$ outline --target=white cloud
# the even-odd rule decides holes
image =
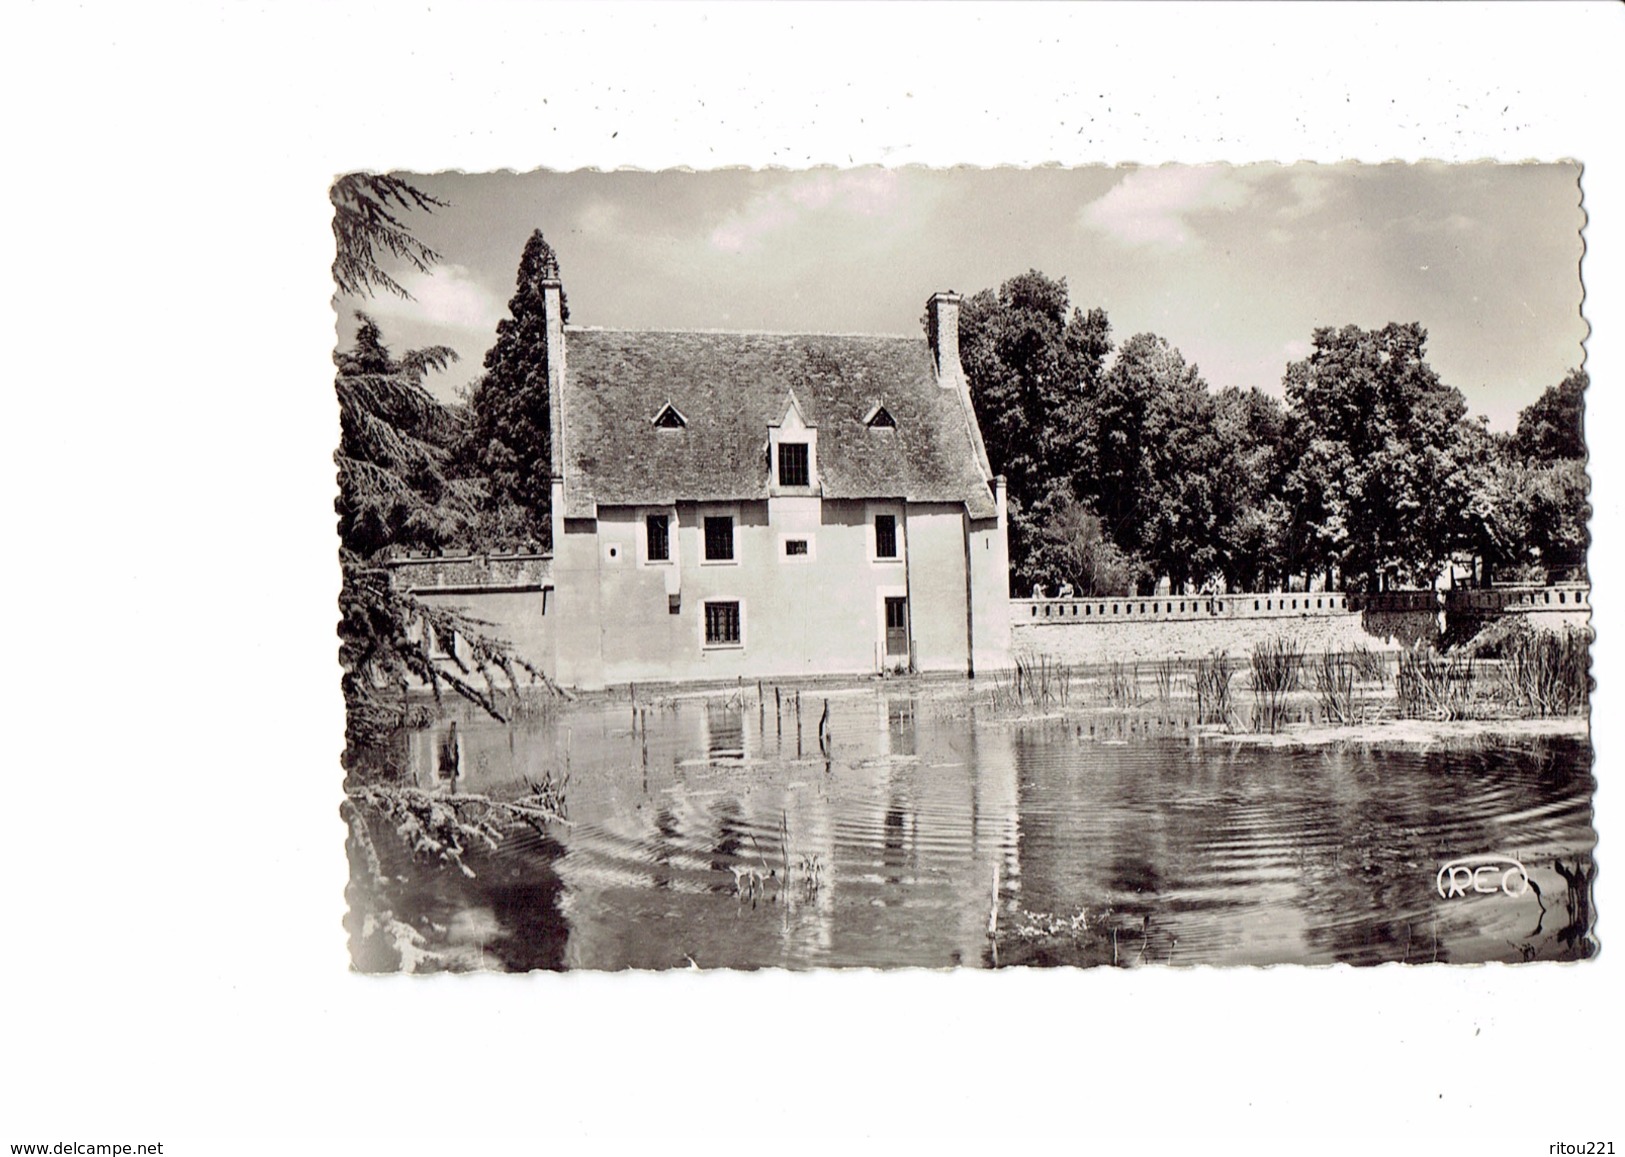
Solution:
[[[803,175],[780,187],[756,196],[741,209],[733,212],[713,230],[709,240],[714,248],[737,254],[753,246],[764,235],[794,226],[807,217],[834,210],[860,217],[884,217],[902,204],[902,190],[895,170],[870,169],[840,172],[816,172]]]
[[[506,300],[476,280],[465,265],[444,264],[434,267],[428,274],[413,272],[396,278],[412,296],[413,301],[381,294],[368,304],[367,311],[381,318],[405,319],[452,328],[493,332],[498,321],[507,314]]]
[[[1238,207],[1246,198],[1248,181],[1226,166],[1172,167],[1133,170],[1104,195],[1082,208],[1081,222],[1130,246],[1144,245],[1177,249],[1193,239],[1188,216],[1199,211]]]
[[[1284,202],[1274,211],[1281,220],[1292,221],[1314,212],[1326,202],[1329,178],[1322,172],[1298,167],[1288,171],[1266,166],[1239,168],[1222,165],[1170,166],[1133,170],[1105,194],[1083,207],[1079,222],[1126,245],[1177,248],[1199,241],[1192,219],[1203,213],[1231,212],[1254,207],[1261,199],[1259,186],[1271,178],[1285,175],[1286,181],[1274,188],[1285,193]],[[1276,240],[1287,240],[1292,234],[1277,227],[1266,235]]]

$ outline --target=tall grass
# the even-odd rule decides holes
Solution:
[[[1228,657],[1223,651],[1198,660],[1194,674],[1194,688],[1197,705],[1198,724],[1228,724],[1233,714],[1231,683],[1234,672]]]
[[[1132,668],[1120,661],[1111,664],[1105,673],[1102,684],[1102,692],[1107,703],[1116,706],[1132,706],[1140,701],[1140,696],[1137,665]]]
[[[1380,686],[1385,686],[1387,679],[1387,664],[1383,655],[1361,644],[1348,652],[1346,658],[1353,670],[1355,677],[1361,681],[1376,683]]]
[[[1070,702],[1073,673],[1070,666],[1043,655],[1034,658],[1017,656],[1013,671],[1007,676],[996,676],[992,693],[993,707],[1005,709],[1026,709],[1065,706]]]
[[[1356,675],[1356,665],[1352,658],[1338,655],[1328,650],[1317,657],[1311,668],[1314,689],[1327,724],[1349,725],[1355,721],[1354,700],[1354,687]]]
[[[1445,720],[1468,719],[1471,709],[1474,667],[1472,658],[1454,655],[1443,656],[1422,645],[1401,652],[1394,683],[1400,715],[1405,718],[1425,718]]]
[[[1174,695],[1176,676],[1178,672],[1178,662],[1170,657],[1158,661],[1154,670],[1155,681],[1158,698],[1164,701],[1171,701]]]
[[[1258,643],[1251,653],[1252,678],[1251,685],[1255,708],[1254,728],[1274,734],[1285,720],[1285,697],[1299,688],[1301,680],[1302,644],[1293,638],[1281,636]]]
[[[1561,632],[1527,629],[1511,633],[1501,644],[1501,694],[1515,709],[1542,717],[1569,714],[1585,710],[1589,701],[1589,632],[1569,627]]]

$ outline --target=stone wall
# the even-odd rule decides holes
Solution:
[[[1290,637],[1307,651],[1394,650],[1419,638],[1437,638],[1440,623],[1436,610],[1366,612],[1351,608],[1342,594],[1289,594],[1101,600],[1012,600],[1012,646],[1021,657],[1047,656],[1073,665],[1151,661],[1166,658],[1192,660],[1223,651],[1235,658],[1248,655],[1255,644],[1274,636]]]
[[[399,589],[415,593],[465,591],[498,591],[539,590],[552,584],[552,556],[538,553],[520,553],[484,555],[464,554],[451,555],[408,553],[389,560],[387,564],[394,584]]]
[[[1481,622],[1507,614],[1525,614],[1536,628],[1560,630],[1567,625],[1584,626],[1590,621],[1589,589],[1583,584],[1563,584],[1546,587],[1512,587],[1478,591],[1400,591],[1363,595],[1334,592],[1302,592],[1117,598],[1011,599],[1012,648],[1021,657],[1044,655],[1075,665],[1167,659],[1191,660],[1222,651],[1234,657],[1246,656],[1259,641],[1278,636],[1293,638],[1307,653],[1363,649],[1390,651],[1421,644],[1438,644],[1449,623],[1455,636]]]

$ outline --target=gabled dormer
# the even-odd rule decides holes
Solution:
[[[819,482],[817,466],[817,429],[809,424],[793,390],[788,393],[780,421],[769,427],[769,491],[773,494],[818,494]]]
[[[681,430],[686,428],[687,420],[669,400],[651,420],[655,428],[661,430]]]
[[[876,402],[863,417],[862,422],[868,429],[876,431],[894,431],[896,427],[896,421],[882,402]]]

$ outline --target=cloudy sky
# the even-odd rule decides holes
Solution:
[[[356,305],[372,311],[397,349],[443,342],[462,358],[430,386],[448,399],[475,376],[511,294],[520,251],[538,226],[557,250],[575,324],[633,328],[713,328],[916,334],[924,300],[937,288],[972,293],[1032,267],[1067,280],[1075,306],[1106,308],[1116,341],[1149,329],[1174,342],[1214,386],[1256,386],[1278,394],[1285,365],[1305,354],[1316,326],[1419,321],[1429,330],[1429,363],[1497,428],[1511,428],[1519,410],[1583,359],[1579,168],[1565,165],[1300,166],[933,170],[920,168],[789,171],[599,172],[411,176],[413,182],[451,204],[431,215],[411,214],[413,227],[444,259],[431,275],[402,275],[416,300],[341,301],[340,340],[347,342]]]

